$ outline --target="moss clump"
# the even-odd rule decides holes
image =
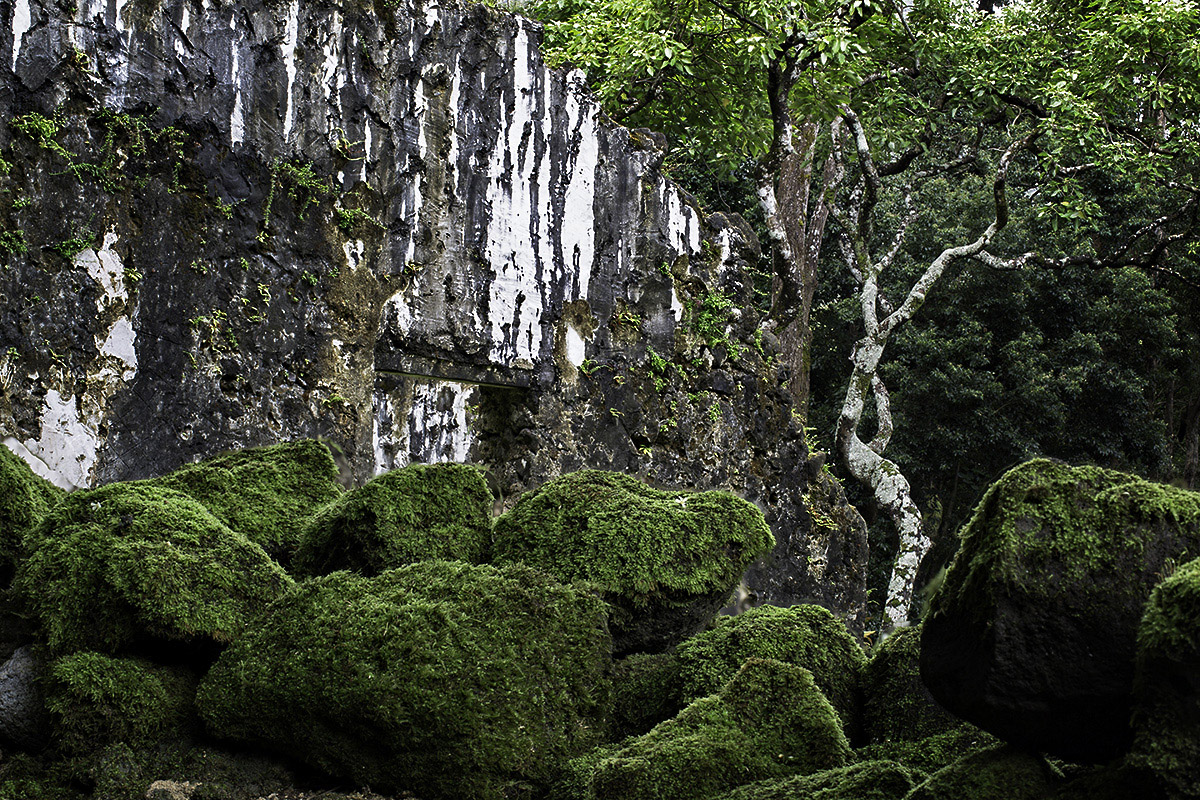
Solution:
[[[826,609],[813,605],[798,605],[787,608],[759,606],[737,616],[723,618],[716,627],[680,644],[676,651],[684,700],[688,700],[714,693],[731,678],[749,657],[768,658],[802,667],[811,672],[819,687],[837,712],[848,737],[854,739],[859,713],[858,677],[867,659],[842,622]]]
[[[137,482],[112,484],[96,490],[71,493],[44,519],[30,539],[33,546],[18,572],[13,586],[39,618],[52,649],[63,654],[79,650],[115,651],[146,638],[199,644],[228,642],[243,628],[247,620],[288,587],[292,581],[262,549],[226,527],[193,498],[169,489]]]
[[[293,775],[281,765],[260,755],[227,752],[210,746],[189,746],[185,743],[171,743],[155,748],[133,748],[122,741],[109,745],[96,755],[87,771],[87,777],[93,785],[91,796],[97,800],[174,800],[185,796],[190,800],[260,800],[267,797],[285,797],[306,796],[295,792]],[[175,793],[161,786],[152,793],[147,789],[161,780],[177,786]],[[333,799],[339,795],[317,792],[309,796]],[[187,792],[178,791],[187,786]]]
[[[921,681],[919,666],[921,631],[919,627],[898,629],[880,644],[871,655],[862,674],[863,700],[863,740],[869,744],[893,742],[916,741],[948,732],[960,726],[961,722],[939,706]]]
[[[1132,765],[1152,771],[1164,785],[1171,800],[1195,800],[1200,797],[1200,563],[1199,559],[1185,564],[1155,588],[1147,605],[1138,634],[1139,649],[1135,682],[1134,745],[1129,761]]]
[[[363,486],[345,494],[313,518],[307,526],[293,565],[298,574],[321,575],[345,568],[366,575],[424,560],[459,560],[478,564],[485,560],[491,537],[491,514],[493,498],[478,468],[461,464],[411,465],[375,478]]]
[[[635,654],[615,662],[613,666],[613,703],[608,738],[615,741],[626,737],[645,733],[659,723],[676,715],[684,707],[678,662],[672,653],[652,654]]]
[[[519,564],[503,568],[433,560],[387,571],[370,578],[342,571],[300,584],[270,607],[268,618],[225,650],[200,686],[196,702],[207,725],[220,736],[266,745],[333,774],[377,788],[403,787],[425,798],[502,798],[524,786],[545,786],[561,763],[595,744],[603,730],[609,699],[610,641],[602,601]]]
[[[582,772],[588,774],[584,797],[608,800],[694,800],[755,781],[810,773],[842,766],[851,752],[835,712],[806,669],[767,659],[750,659],[718,694],[693,701],[678,716],[659,725],[646,734],[588,756],[573,765],[576,777]]]
[[[937,772],[913,790],[905,800],[1022,800],[1045,800],[1056,787],[1057,777],[1049,765],[1039,757],[1006,746],[973,754],[961,759]]]
[[[698,493],[655,490],[633,477],[611,472],[587,470],[563,476],[521,497],[513,509],[497,520],[494,533],[494,560],[498,563],[521,561],[566,581],[582,580],[599,585],[613,610],[610,620],[618,652],[661,651],[702,627],[724,602],[750,562],[775,544],[759,508],[727,493],[713,491]]]
[[[720,796],[719,800],[827,800],[903,800],[915,785],[914,776],[903,764],[887,761],[875,761],[861,763],[804,776],[758,782],[740,787]]]
[[[146,747],[160,740],[181,737],[191,716],[197,679],[186,670],[160,666],[141,659],[118,658],[95,652],[81,652],[55,660],[48,669],[46,685],[46,705],[54,721],[56,743],[69,753],[85,754],[119,741],[138,747]]]
[[[0,444],[0,586],[6,586],[10,582],[16,566],[24,556],[25,550],[24,539],[50,510],[65,496],[65,492],[34,473],[25,461],[4,446]]]
[[[895,740],[871,744],[856,751],[855,756],[859,761],[891,760],[901,763],[916,773],[932,774],[952,764],[967,755],[989,749],[1000,747],[1003,743],[994,736],[967,723],[961,723],[951,730],[914,741]]]
[[[338,498],[341,493],[336,465],[327,446],[321,442],[308,440],[229,453],[189,465],[148,483],[184,493],[198,501],[228,527],[264,548],[269,555],[285,564],[300,543],[304,526],[316,511]]]

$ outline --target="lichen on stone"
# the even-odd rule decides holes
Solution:
[[[601,601],[520,564],[501,568],[446,561],[428,561],[386,571],[372,578],[342,571],[301,583],[270,607],[269,614],[221,655],[200,686],[196,702],[210,730],[221,737],[266,746],[336,776],[377,788],[405,788],[424,798],[499,798],[534,787],[546,787],[561,763],[598,743],[609,706],[610,642]]]
[[[597,751],[572,762],[567,772],[572,790],[583,800],[681,800],[706,797],[755,781],[816,772],[843,766],[851,753],[836,713],[806,669],[768,659],[749,659],[719,693],[693,701],[673,719],[665,721],[646,734]]]
[[[683,699],[690,700],[714,693],[732,678],[748,658],[767,658],[795,665],[810,671],[817,684],[837,712],[848,737],[855,740],[859,719],[859,674],[866,662],[863,652],[847,631],[844,623],[827,610],[816,605],[798,605],[787,608],[760,606],[733,617],[723,617],[715,627],[680,644],[676,651]]]
[[[154,485],[134,482],[111,484],[96,490],[78,491],[66,497],[28,538],[29,554],[17,572],[13,587],[39,619],[52,650],[65,654],[81,649],[115,653],[128,645],[149,640],[221,645],[233,639],[250,619],[293,582],[261,548],[224,525],[197,501],[182,493]]]
[[[386,473],[345,494],[314,517],[307,526],[293,565],[297,574],[322,575],[345,568],[366,575],[424,560],[459,560],[474,563],[483,562],[490,546],[492,497],[480,470],[472,465],[448,464],[416,464]]]

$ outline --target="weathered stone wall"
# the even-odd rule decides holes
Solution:
[[[46,475],[68,487],[145,476],[227,449],[320,435],[338,446],[355,481],[409,461],[468,460],[484,464],[503,501],[555,475],[586,466],[629,471],[661,485],[729,488],[762,505],[781,544],[747,579],[759,601],[816,600],[853,619],[862,615],[866,533],[828,474],[810,464],[802,430],[784,396],[772,338],[761,333],[752,284],[758,244],[740,221],[704,216],[660,174],[661,148],[653,135],[610,125],[576,73],[551,72],[541,62],[535,23],[482,7],[430,3],[392,7],[364,0],[219,3],[212,0],[78,0],[73,4],[17,0],[0,6],[10,36],[0,35],[0,156],[0,323],[0,438]]]

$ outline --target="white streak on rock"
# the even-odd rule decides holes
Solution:
[[[61,488],[72,488],[68,486],[61,486],[61,480],[45,461],[25,447],[21,442],[11,436],[3,440],[3,444],[15,454],[26,462],[34,473],[43,478],[50,481]]]
[[[333,14],[329,36],[323,47],[324,60],[322,66],[322,86],[326,99],[327,106],[337,110],[340,118],[340,86],[344,84],[344,78],[339,71],[340,61],[340,45],[342,34],[342,21],[341,14],[335,10]]]
[[[365,244],[363,240],[352,240],[344,243],[343,248],[348,269],[352,273],[357,269],[364,256],[365,248]]]
[[[230,81],[235,90],[234,103],[230,121],[230,129],[231,145],[236,145],[244,141],[245,129],[240,76],[240,59],[239,40],[234,36],[232,40]],[[236,11],[231,14],[229,25],[230,30],[236,30],[236,20],[237,16]]]
[[[90,486],[100,443],[95,420],[87,420],[78,406],[75,396],[64,396],[55,389],[49,389],[46,395],[41,421],[41,436],[39,440],[27,439],[23,446],[49,469],[50,474],[45,476],[56,485],[66,489]]]
[[[599,159],[596,123],[598,108],[589,102],[584,104],[579,98],[585,76],[578,70],[571,73],[566,106],[570,128],[573,133],[578,123],[580,139],[565,197],[564,210],[560,228],[563,264],[574,272],[573,293],[575,298],[586,298],[594,259],[595,214],[594,209],[595,176]],[[582,121],[577,123],[582,113]]]
[[[567,357],[570,363],[576,367],[580,367],[586,359],[586,343],[580,334],[572,327],[568,325],[566,331],[566,347]]]
[[[32,20],[29,0],[17,0],[13,6],[12,27],[13,33],[12,70],[16,70],[17,63],[25,34],[32,26]]]
[[[297,71],[295,53],[298,39],[299,11],[299,0],[291,0],[285,31],[285,40],[283,44],[282,52],[287,80],[285,95],[285,107],[283,129],[283,137],[286,142],[289,138],[293,123],[293,112],[292,93]]]
[[[363,146],[364,157],[361,163],[361,171],[360,175],[361,179],[365,184],[368,180],[368,175],[367,170],[372,158],[372,130],[370,116],[366,115],[364,121],[364,134]]]
[[[124,364],[121,376],[122,380],[128,381],[133,378],[136,373],[138,363],[136,353],[136,333],[133,328],[131,320],[126,317],[120,317],[114,324],[107,337],[100,347],[100,355],[117,359]]]

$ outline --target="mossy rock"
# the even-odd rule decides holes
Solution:
[[[223,454],[182,468],[147,483],[179,491],[195,499],[228,527],[264,548],[272,557],[286,565],[301,542],[304,527],[315,513],[341,495],[337,468],[329,448],[320,441],[304,440],[295,442]]]
[[[927,776],[952,764],[967,755],[1002,746],[1003,742],[990,734],[967,723],[961,723],[948,731],[917,740],[894,740],[870,744],[855,751],[855,758],[860,761],[890,760],[902,763],[916,774]]]
[[[1132,744],[1130,720],[1138,628],[1144,604],[1172,561],[1200,551],[1200,495],[1109,470],[1036,460],[1012,469],[991,487],[961,534],[961,548],[932,600],[922,629],[921,676],[937,701],[950,712],[1016,745],[1079,763],[1104,763],[1122,755]]]
[[[1135,684],[1134,745],[1129,762],[1157,774],[1171,800],[1195,800],[1200,797],[1200,562],[1199,558],[1181,566],[1155,589],[1147,605],[1138,635],[1139,649]]]
[[[1069,778],[1052,796],[1052,800],[1167,800],[1167,795],[1158,779],[1150,772],[1141,767],[1131,765],[1127,758]]]
[[[719,800],[903,800],[916,785],[913,773],[904,765],[890,761],[861,762],[861,763],[808,775],[758,782],[746,785],[719,796]]]
[[[307,526],[293,565],[295,574],[320,575],[343,569],[371,576],[385,570],[424,560],[459,560],[474,563],[485,562],[490,545],[493,497],[479,468],[461,464],[412,465],[386,473],[345,494],[314,517]]]
[[[183,796],[190,800],[260,800],[267,797],[294,797],[295,778],[281,763],[259,754],[232,752],[206,745],[196,746],[181,741],[166,743],[157,747],[133,747],[123,741],[110,744],[95,755],[87,769],[86,779],[93,785],[91,797],[101,800],[175,800]],[[324,793],[314,793],[312,797],[325,797]]]
[[[65,492],[34,473],[26,462],[0,443],[0,586],[8,586],[17,565],[25,555],[24,539],[31,533],[43,517],[65,496]]]
[[[760,606],[733,617],[722,617],[715,627],[680,644],[676,651],[684,701],[715,693],[733,676],[747,659],[752,657],[773,659],[801,667],[811,672],[817,684],[837,712],[847,737],[856,741],[860,703],[858,681],[860,672],[866,662],[865,655],[841,621],[826,609],[811,604],[788,607]]]
[[[769,659],[749,659],[720,693],[694,701],[672,719],[662,723],[648,733],[586,756],[571,765],[572,779],[587,800],[699,800],[759,780],[811,773],[843,766],[851,752],[836,713],[817,686],[809,670]]]
[[[879,644],[871,654],[863,671],[861,680],[863,703],[862,726],[864,743],[871,744],[904,741],[917,741],[948,732],[960,726],[961,722],[938,705],[920,678],[920,647],[921,631],[919,627],[909,627],[896,630]]]
[[[6,752],[0,762],[0,800],[82,800],[86,797],[68,766],[60,762],[46,760],[44,756],[36,756],[20,752],[12,753]]]
[[[632,654],[614,663],[612,672],[613,688],[613,708],[611,713],[608,738],[614,741],[648,732],[657,724],[673,717],[684,707],[678,661],[673,653]]]
[[[905,800],[1047,800],[1058,787],[1058,777],[1048,763],[1042,758],[1014,748],[1005,746],[969,755],[935,773],[913,790]]]
[[[617,653],[661,652],[703,628],[724,603],[751,561],[774,546],[773,537],[758,507],[728,493],[713,491],[699,493],[655,490],[633,477],[611,472],[585,470],[557,478],[522,496],[512,510],[495,521],[493,558],[496,563],[524,562],[568,582],[585,581],[599,585],[613,610],[609,616]]]
[[[290,577],[259,547],[223,524],[193,498],[179,492],[139,481],[71,493],[43,520],[29,540],[34,546],[18,571],[13,586],[39,618],[51,648],[62,655],[82,649],[114,653],[130,645],[152,641],[180,642],[203,646],[222,645],[234,638],[251,618],[292,584]]]
[[[74,754],[90,753],[116,742],[124,742],[133,747],[143,748],[164,740],[183,738],[195,716],[193,701],[198,677],[185,668],[161,666],[140,658],[121,658],[94,652],[79,652],[56,660],[47,669],[45,696],[46,707],[52,716],[55,742],[63,751]]]
[[[196,703],[210,729],[219,736],[267,746],[331,774],[378,789],[405,788],[424,798],[501,798],[523,786],[545,786],[562,763],[599,742],[610,702],[608,676],[611,649],[603,601],[520,564],[499,568],[433,560],[386,571],[372,578],[341,571],[300,584],[270,607],[268,616],[223,653],[200,686]]]

